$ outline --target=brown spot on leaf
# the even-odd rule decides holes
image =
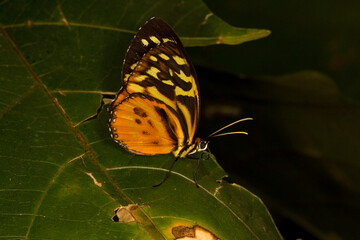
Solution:
[[[148,120],[148,124],[152,127],[154,127],[152,121],[150,120]]]
[[[142,134],[145,135],[150,135],[150,133],[146,131],[142,131]]]
[[[216,44],[222,44],[223,42],[223,37],[221,36],[219,36],[217,41]]]
[[[98,186],[98,187],[102,187],[102,185],[100,181],[99,183],[95,177],[94,177],[92,173],[86,172],[84,173],[86,174],[93,180],[94,184]],[[85,154],[83,154],[78,157],[76,158],[80,158]]]
[[[136,118],[135,121],[137,124],[141,124],[141,120]]]
[[[151,143],[157,145],[159,144],[159,141],[156,141],[156,140]]]
[[[180,225],[172,228],[172,233],[176,240],[190,240],[192,239],[195,240],[222,240],[216,236],[211,232],[208,230],[197,225],[191,227]]]
[[[126,206],[121,206],[115,209],[114,211],[115,215],[111,219],[115,222],[125,223],[136,222],[136,220],[132,212],[136,210],[138,208],[138,204],[130,204]]]
[[[199,25],[203,25],[207,23],[209,17],[213,16],[213,13],[210,13],[205,16],[204,21]]]
[[[183,226],[177,226],[172,229],[172,233],[176,238],[177,239],[181,238],[186,237],[194,238],[195,237],[195,233],[194,228],[187,227]]]
[[[33,22],[30,20],[28,20],[26,25],[29,27],[32,27],[33,26]]]
[[[58,89],[57,92],[58,93],[63,96],[66,96],[66,94],[62,91]]]
[[[64,24],[66,26],[70,26],[70,25],[66,18],[64,16],[61,20]]]

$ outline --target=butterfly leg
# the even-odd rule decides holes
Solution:
[[[153,187],[158,187],[164,183],[169,177],[172,170],[175,164],[178,160],[180,157],[179,155],[172,163],[172,164],[169,169],[165,177],[159,184],[153,185]]]

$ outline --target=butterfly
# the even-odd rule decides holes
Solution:
[[[161,185],[168,177],[174,165],[179,158],[185,158],[194,153],[207,150],[209,141],[195,137],[199,124],[200,104],[199,85],[194,68],[179,38],[172,28],[160,18],[154,17],[145,23],[138,31],[131,42],[124,59],[122,71],[122,86],[114,99],[108,108],[110,113],[109,128],[113,139],[129,152],[139,155],[173,154],[175,159],[163,181],[155,186]],[[223,135],[218,132],[240,121],[249,120],[246,118],[235,122],[211,134],[208,138]],[[246,132],[233,132],[228,134],[244,134]]]

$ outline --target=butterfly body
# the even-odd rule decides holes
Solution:
[[[110,114],[109,127],[113,139],[131,153],[142,155],[172,154],[178,158],[206,149],[207,145],[195,136],[198,127],[200,106],[199,91],[199,86],[194,68],[189,59],[179,38],[167,23],[158,18],[152,18],[140,29],[133,39],[124,59],[122,74],[122,87],[109,107]]]

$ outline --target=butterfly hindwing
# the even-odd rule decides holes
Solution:
[[[176,120],[180,123],[179,127],[175,129],[174,135],[177,140],[177,146],[170,151],[169,148],[160,152],[154,148],[154,154],[168,153],[173,152],[175,156],[184,147],[192,144],[199,120],[199,93],[196,75],[193,67],[179,39],[170,26],[158,18],[151,18],[139,31],[135,36],[129,48],[124,61],[122,76],[123,86],[109,108],[112,112],[120,108],[126,98],[135,93],[138,93],[156,100],[149,103],[160,102],[163,104],[162,108],[176,113]],[[118,134],[119,141],[124,142],[129,136],[125,134]],[[114,125],[110,123],[110,129]]]
[[[124,146],[124,148],[131,152],[142,155],[166,154],[173,151],[177,145],[178,138],[175,134],[179,129],[181,127],[175,112],[166,107],[164,103],[149,96],[137,93],[136,93],[129,96],[116,106],[111,119],[112,131],[112,135],[114,139]]]

